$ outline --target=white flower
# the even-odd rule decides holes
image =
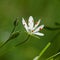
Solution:
[[[42,25],[38,27],[39,24],[41,20],[38,21],[35,25],[34,27],[34,20],[32,16],[30,16],[28,22],[28,26],[24,19],[23,17],[22,19],[22,23],[24,26],[26,30],[29,34],[33,34],[41,36],[45,36],[43,35],[45,34],[38,32],[43,29],[44,25]]]

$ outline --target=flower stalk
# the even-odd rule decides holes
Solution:
[[[24,41],[20,43],[15,46],[16,47],[23,44],[27,42],[30,36],[29,34],[28,36]]]
[[[18,36],[19,34],[19,32],[14,33],[15,30],[17,25],[18,25],[18,21],[19,21],[16,17],[16,19],[13,24],[14,26],[12,31],[11,32],[9,37],[6,41],[1,47],[0,45],[0,48],[4,46],[6,44],[12,39]]]
[[[52,30],[52,31],[56,30],[60,30],[60,27],[53,28],[45,26],[44,28],[48,30]]]
[[[60,52],[57,53],[50,57],[45,60],[49,60],[57,56],[58,55],[60,55]]]
[[[39,59],[44,53],[48,48],[51,44],[50,41],[43,49],[40,53],[39,56],[37,60],[39,60]]]

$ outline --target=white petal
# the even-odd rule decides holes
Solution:
[[[28,24],[30,29],[32,30],[32,29],[34,25],[34,21],[32,16],[30,16],[29,19]]]
[[[35,32],[37,33],[32,33],[40,36],[44,36],[44,34],[43,33]]]
[[[22,19],[22,23],[24,26],[27,32],[28,32],[28,27],[23,17]]]
[[[38,28],[36,28],[34,32],[38,32],[39,30],[43,29],[44,25],[39,26]]]
[[[33,29],[36,29],[38,25],[39,25],[41,20],[39,20],[35,25]]]

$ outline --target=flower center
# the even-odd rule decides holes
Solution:
[[[34,30],[29,29],[29,33],[31,34],[35,31]]]
[[[34,32],[34,30],[31,31]]]
[[[42,30],[42,28],[39,29]]]

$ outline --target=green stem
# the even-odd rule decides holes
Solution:
[[[42,56],[47,49],[51,44],[50,41],[45,47],[44,49],[43,47],[43,49],[39,55],[39,58],[38,59]]]
[[[11,32],[10,36],[12,33],[13,33],[16,27],[17,26],[14,26],[12,31]]]
[[[52,30],[52,31],[56,30],[60,30],[60,27],[53,28],[45,26],[44,28],[48,30]]]
[[[48,60],[55,57],[60,54],[60,52],[56,53],[58,54],[55,54],[52,56],[46,59],[47,60]]]
[[[48,43],[45,47],[41,52],[39,55],[39,58],[38,59],[41,57],[51,44],[53,41],[54,40],[58,37],[59,34],[60,36],[60,32],[58,32],[53,38],[53,39],[49,42]]]
[[[28,40],[30,36],[29,34],[28,36],[24,41],[20,43],[15,46],[16,47],[22,44],[23,44],[28,41]]]
[[[56,22],[55,21],[55,25],[60,26],[60,23]]]
[[[16,27],[14,25],[14,27],[11,33],[10,34],[10,35],[6,42],[1,46],[0,45],[0,49],[2,47],[7,43],[8,43],[8,42],[10,39],[11,34],[13,33]]]

